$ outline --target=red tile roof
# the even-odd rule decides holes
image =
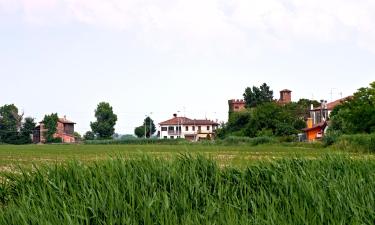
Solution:
[[[193,120],[186,117],[175,117],[171,119],[160,123],[158,124],[162,126],[165,125],[219,125],[219,124],[213,121],[209,120],[202,120],[204,119],[197,120],[195,119]]]
[[[329,110],[333,110],[336,106],[340,105],[346,100],[352,97],[350,96],[340,99],[337,100],[329,103],[327,105],[327,109]],[[313,109],[315,110],[313,111],[321,110],[321,106],[318,107]]]

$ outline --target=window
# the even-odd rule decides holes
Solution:
[[[161,131],[167,131],[167,127],[161,127]]]
[[[168,129],[168,131],[174,131],[174,127],[173,126],[169,126]]]
[[[198,131],[201,131],[201,126],[198,126]]]
[[[192,126],[192,130],[195,131],[195,126]]]
[[[170,139],[174,139],[174,136],[170,136]]]
[[[187,125],[185,128],[185,131],[189,131],[189,129]]]
[[[167,136],[162,137],[165,139],[167,139]]]
[[[177,135],[177,139],[180,139],[182,137],[178,136]]]
[[[207,131],[209,131],[210,130],[210,126],[207,126]]]

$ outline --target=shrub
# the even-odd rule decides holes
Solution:
[[[375,134],[357,134],[355,135],[343,135],[338,138],[338,140],[334,146],[336,149],[349,151],[362,152],[370,152],[375,153]]]

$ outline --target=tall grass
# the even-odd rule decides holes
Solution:
[[[333,147],[339,150],[359,152],[375,153],[375,133],[373,134],[362,134],[350,135],[334,136],[330,136],[326,139],[328,139],[328,144],[334,145],[333,146]]]
[[[168,161],[147,158],[136,160],[115,159],[87,165],[76,162],[72,162],[66,165],[45,166],[32,170],[25,170],[20,174],[9,174],[0,181],[0,224],[173,224],[375,224],[375,162],[370,160],[356,160],[343,156],[327,157],[315,160],[299,159],[292,159],[254,165],[245,169],[221,168],[213,161],[200,157],[181,156],[177,159]]]

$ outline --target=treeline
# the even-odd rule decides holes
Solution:
[[[301,132],[301,129],[306,128],[306,120],[309,116],[309,110],[312,104],[316,107],[320,105],[320,103],[316,101],[307,99],[301,99],[297,102],[291,102],[286,104],[282,104],[274,100],[273,91],[265,82],[261,87],[246,88],[243,95],[246,103],[246,109],[239,112],[230,112],[228,122],[222,125],[217,134],[220,139],[232,136],[247,137],[262,137],[266,136],[270,137],[274,136],[283,137],[291,137]]]
[[[33,118],[29,117],[24,118],[24,114],[19,112],[18,108],[13,104],[8,105],[0,106],[0,143],[15,144],[27,144],[32,143],[31,136],[35,128],[36,124]]]

